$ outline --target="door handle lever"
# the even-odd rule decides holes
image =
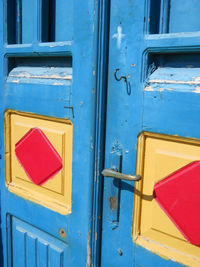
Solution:
[[[139,175],[129,175],[118,172],[112,169],[104,169],[101,174],[105,177],[110,177],[119,179],[124,180],[133,181],[137,181],[141,180],[141,176]]]

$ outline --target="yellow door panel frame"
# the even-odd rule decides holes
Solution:
[[[151,133],[147,132],[142,132],[138,138],[137,170],[136,173],[142,176],[142,180],[135,184],[135,192],[133,218],[133,239],[136,244],[144,247],[156,253],[165,258],[171,259],[190,266],[200,266],[200,248],[189,243],[183,236],[155,200],[153,194],[153,189],[155,184],[176,170],[195,160],[200,160],[200,140]]]
[[[72,140],[73,128],[72,123],[68,120],[54,118],[42,116],[10,110],[7,110],[5,114],[5,144],[6,178],[6,183],[8,190],[22,197],[54,210],[62,214],[67,214],[71,212],[72,169]],[[34,184],[29,178],[20,164],[15,154],[15,144],[31,129],[36,127],[40,128],[61,157],[63,162],[63,167],[61,171],[41,186]]]

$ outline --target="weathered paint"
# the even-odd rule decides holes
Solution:
[[[0,88],[0,116],[1,130],[0,134],[1,164],[1,217],[2,249],[0,250],[4,257],[0,264],[2,266],[10,266],[21,267],[25,264],[36,266],[48,264],[54,266],[85,266],[87,261],[87,253],[88,235],[90,236],[89,243],[93,244],[91,231],[92,199],[94,163],[94,150],[90,150],[90,137],[95,135],[95,108],[96,94],[92,93],[92,88],[96,88],[96,78],[92,73],[97,65],[96,49],[97,45],[97,26],[94,33],[92,25],[97,24],[95,10],[97,15],[99,11],[97,4],[93,1],[82,2],[68,1],[56,1],[56,9],[54,9],[56,18],[55,35],[53,39],[45,40],[41,36],[41,31],[46,34],[49,30],[41,28],[41,6],[38,5],[40,1],[23,1],[22,26],[22,38],[14,42],[7,43],[6,31],[7,25],[6,5],[8,1],[1,0],[0,5],[1,20],[0,27]],[[5,184],[4,130],[4,114],[7,109],[28,113],[32,116],[39,115],[54,119],[69,120],[73,123],[73,142],[72,175],[71,213],[63,215],[58,212],[59,208],[50,209],[46,207],[43,197],[35,196],[28,189],[20,195],[16,195],[17,185],[14,189],[15,193],[8,190]],[[60,58],[67,61],[66,57],[72,58],[73,62],[70,66],[60,64]],[[49,58],[53,59],[59,57],[54,66],[55,59],[50,67],[47,62]],[[61,237],[59,229],[64,229],[66,237]],[[9,23],[15,22],[13,16],[9,16]],[[36,58],[40,59],[39,66],[34,64]],[[18,68],[23,68],[17,73],[12,72]],[[38,257],[38,262],[34,261],[36,253]],[[44,9],[44,13],[48,16],[48,10]],[[38,245],[36,250],[34,246],[35,241]],[[49,252],[49,258],[44,256]],[[61,76],[64,68],[65,75]],[[78,105],[81,101],[85,105]],[[56,202],[52,200],[52,206]],[[22,241],[27,237],[26,242]]]
[[[172,9],[170,9],[169,1],[138,1],[126,0],[122,2],[117,0],[110,3],[110,33],[108,85],[105,161],[105,168],[112,168],[110,152],[114,143],[118,142],[122,148],[122,157],[121,172],[128,174],[136,174],[136,147],[138,135],[143,131],[147,131],[169,135],[178,135],[183,137],[200,138],[199,131],[199,61],[199,33],[197,32],[198,16],[195,8],[200,9],[196,1],[185,1],[178,4],[173,1]],[[104,178],[104,191],[102,237],[102,255],[101,262],[102,266],[162,266],[199,265],[198,251],[194,256],[189,248],[183,254],[176,244],[168,246],[164,237],[159,243],[161,247],[159,252],[158,246],[152,236],[141,241],[140,229],[133,229],[137,238],[132,240],[130,234],[132,230],[132,220],[140,220],[140,213],[133,210],[133,196],[135,184],[122,181],[119,187],[112,179]],[[118,227],[113,229],[109,201],[111,185],[120,190],[120,206]],[[122,74],[128,76],[132,90],[132,94],[128,96],[123,82],[117,82],[114,77],[115,69],[119,69]],[[124,35],[119,50],[116,39],[118,26],[120,26]],[[152,201],[152,192],[143,196],[146,201]],[[168,159],[165,167],[163,163],[163,170],[171,163]],[[182,20],[182,25],[176,22],[176,15],[178,20]],[[187,11],[188,6],[192,6],[189,13]],[[174,13],[171,19],[169,12]],[[147,217],[142,223],[148,222]],[[135,194],[141,194],[139,189]],[[142,153],[139,148],[138,155]],[[188,19],[183,22],[184,17]]]
[[[0,57],[0,80],[1,86],[0,97],[1,101],[0,110],[1,129],[3,129],[3,118],[5,109],[19,110],[50,117],[67,118],[71,120],[74,127],[72,197],[72,213],[68,216],[62,216],[39,205],[15,196],[6,190],[4,183],[4,167],[1,173],[1,195],[2,203],[8,203],[1,210],[3,241],[4,264],[12,265],[12,237],[10,229],[16,224],[22,228],[22,220],[32,227],[26,231],[32,237],[47,232],[45,245],[52,242],[59,246],[57,239],[63,240],[68,257],[66,263],[70,266],[99,265],[99,256],[102,252],[101,264],[107,266],[180,266],[177,262],[167,260],[132,242],[131,234],[134,187],[132,183],[124,182],[117,185],[111,180],[104,180],[104,186],[100,175],[104,157],[104,131],[106,127],[105,167],[110,167],[110,153],[114,144],[119,143],[122,148],[122,171],[128,174],[135,174],[137,136],[141,131],[145,130],[173,135],[188,136],[199,138],[199,80],[193,80],[192,76],[183,84],[184,78],[181,74],[177,82],[148,84],[150,76],[159,72],[148,73],[148,56],[153,53],[183,53],[199,52],[198,12],[199,5],[197,0],[183,1],[172,1],[173,16],[169,16],[169,1],[161,1],[161,17],[157,16],[160,5],[156,6],[154,12],[150,12],[150,0],[100,1],[68,1],[67,6],[65,0],[56,1],[55,13],[48,12],[50,1],[43,1],[47,8],[42,11],[45,18],[42,27],[37,27],[37,22],[41,23],[38,1],[24,1],[22,8],[26,16],[17,18],[17,35],[16,44],[10,37],[8,45],[6,41],[5,31],[7,25],[4,6],[6,1],[0,0],[0,10],[4,23],[0,23],[0,50],[2,57]],[[13,67],[7,69],[7,64],[10,58],[27,57],[37,57],[52,56],[71,57],[73,62],[73,74],[61,82],[60,75],[49,79],[41,76],[41,68],[34,78],[24,77],[11,77],[7,75]],[[119,203],[120,209],[118,227],[113,227],[109,203],[110,186],[120,191]],[[128,97],[124,84],[114,80],[114,71],[118,68],[130,81],[133,93]],[[55,22],[48,37],[48,21],[55,16]],[[159,17],[159,24],[152,30],[152,19]],[[1,154],[4,155],[2,130],[0,137]],[[64,240],[60,236],[59,231],[62,227],[67,234]],[[110,42],[109,55],[109,65],[107,64],[108,42]],[[105,128],[105,108],[107,116],[107,124]],[[102,222],[102,195],[104,195]],[[28,244],[32,245],[34,238],[30,238]],[[108,92],[106,91],[108,66]],[[30,25],[26,22],[30,15]],[[17,222],[12,216],[20,218]],[[56,241],[49,240],[50,235]],[[10,241],[6,245],[6,237]],[[8,24],[14,19],[13,15]],[[7,212],[12,215],[6,217]],[[5,232],[7,226],[8,237]],[[179,6],[183,12],[179,12]],[[170,257],[174,259],[172,252]],[[19,240],[23,235],[19,235]]]

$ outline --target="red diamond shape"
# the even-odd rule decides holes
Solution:
[[[15,148],[15,153],[18,160],[28,176],[34,184],[41,185],[51,178],[55,176],[62,168],[62,160],[60,156],[43,132],[38,128],[33,128],[18,142],[16,143]]]
[[[187,165],[173,173],[158,183],[154,187],[154,191],[156,200],[161,207],[187,240],[191,243],[197,246],[200,246],[200,161],[196,161]]]

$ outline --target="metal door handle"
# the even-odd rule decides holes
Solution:
[[[139,175],[129,175],[118,172],[112,169],[105,169],[102,171],[102,175],[106,177],[111,177],[115,178],[120,179],[131,181],[137,181],[141,180],[141,176]]]

